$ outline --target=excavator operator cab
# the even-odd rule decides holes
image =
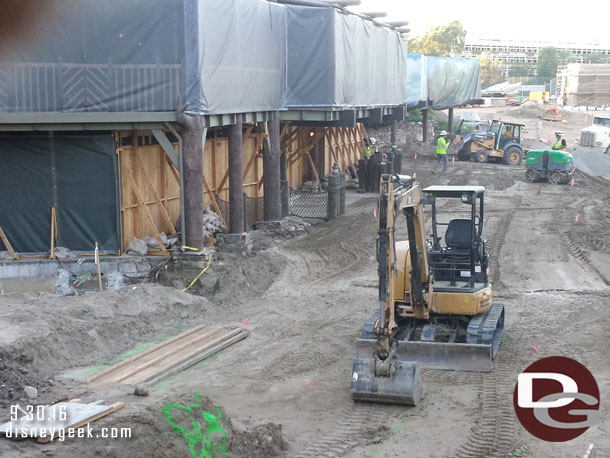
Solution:
[[[431,233],[427,243],[427,248],[431,271],[434,278],[434,287],[435,291],[476,290],[488,286],[488,255],[485,250],[485,243],[483,236],[484,198],[485,187],[479,186],[431,186],[423,190],[425,201],[431,208]]]

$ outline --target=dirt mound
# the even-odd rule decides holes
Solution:
[[[0,353],[0,407],[4,407],[5,403],[20,401],[25,401],[27,397],[23,387],[28,386],[36,387],[40,393],[53,382],[41,376],[35,372],[27,361],[16,361],[8,355]]]
[[[0,346],[0,401],[17,399],[23,396],[23,385],[28,384],[40,390],[49,384],[47,380],[60,370],[75,366],[99,364],[146,341],[160,336],[177,334],[182,327],[188,328],[202,323],[210,304],[203,298],[186,294],[176,290],[156,285],[144,284],[128,287],[120,291],[88,292],[81,296],[63,297],[50,294],[19,294],[0,296],[0,328],[9,330],[1,335]],[[44,320],[31,320],[32,315],[40,314],[41,308],[52,310]]]
[[[194,295],[203,296],[215,304],[235,303],[248,300],[265,292],[282,271],[286,263],[286,259],[276,249],[272,248],[251,256],[224,252],[215,254],[210,267],[188,291]],[[160,272],[156,279],[160,284],[183,289],[200,273],[200,269],[184,268],[178,268],[172,265],[168,265],[168,269]],[[269,241],[273,236],[267,234],[263,237]]]
[[[175,396],[166,395],[145,406],[135,403],[128,404],[126,408],[99,422],[99,427],[131,428],[131,438],[111,440],[104,438],[95,438],[84,441],[67,439],[62,448],[62,456],[139,457],[171,458],[176,457],[197,457],[201,456],[239,458],[243,457],[262,458],[281,456],[288,447],[283,438],[281,425],[269,423],[246,430],[238,429],[221,408],[209,398],[198,394],[194,396],[187,395]]]

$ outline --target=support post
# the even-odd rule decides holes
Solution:
[[[181,229],[186,232],[186,237],[183,231],[182,244],[192,247],[199,248],[203,247],[204,243],[202,217],[204,208],[203,197],[203,150],[204,132],[203,121],[200,116],[192,116],[184,114],[185,108],[177,113],[182,141],[182,166],[184,209],[184,224]]]
[[[454,121],[454,108],[452,107],[448,109],[448,133],[451,134],[453,133]]]
[[[281,154],[280,139],[280,127],[279,112],[275,112],[272,120],[267,123],[269,136],[268,139],[269,148],[264,150],[263,163],[263,178],[264,200],[264,217],[265,221],[275,221],[281,219],[282,214],[280,190],[281,170],[280,158]]]
[[[281,217],[285,217],[289,215],[289,198],[290,194],[289,183],[287,177],[287,157],[285,152],[283,152],[280,157],[280,178],[281,210]]]
[[[423,141],[425,144],[428,140],[428,108],[423,108],[425,109],[421,109],[421,111],[423,118],[422,123],[423,121]]]
[[[391,123],[391,144],[392,148],[395,148],[397,144],[397,137],[398,121],[394,118]]]
[[[244,212],[243,183],[242,172],[243,174],[242,127],[242,114],[236,114],[236,124],[229,126],[228,130],[229,156],[229,227],[231,233],[240,233],[244,231]]]

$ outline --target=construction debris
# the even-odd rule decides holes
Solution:
[[[60,259],[75,258],[78,256],[77,255],[71,252],[68,248],[64,247],[55,247],[54,250],[54,254],[55,258]]]
[[[95,376],[89,381],[94,382],[119,383],[141,385],[145,383],[149,385],[155,382],[180,372],[248,336],[249,332],[241,328],[201,325],[175,336],[121,361]]]
[[[148,245],[144,240],[138,239],[134,237],[134,238],[129,244],[126,249],[126,254],[130,255],[143,256],[147,254],[148,250]]]
[[[209,238],[213,237],[215,233],[222,232],[225,228],[223,222],[219,215],[215,213],[211,206],[207,206],[209,207],[204,211],[203,216],[203,233],[204,237]]]
[[[265,231],[287,239],[291,239],[296,236],[301,235],[306,233],[311,224],[295,216],[286,216],[275,224],[267,224]]]

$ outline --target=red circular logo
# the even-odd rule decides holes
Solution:
[[[570,358],[557,356],[542,359],[532,364],[520,375],[514,391],[513,400],[516,414],[520,422],[528,432],[540,439],[551,442],[562,442],[571,440],[583,434],[590,426],[599,422],[600,395],[598,386],[594,377],[584,365]]]

